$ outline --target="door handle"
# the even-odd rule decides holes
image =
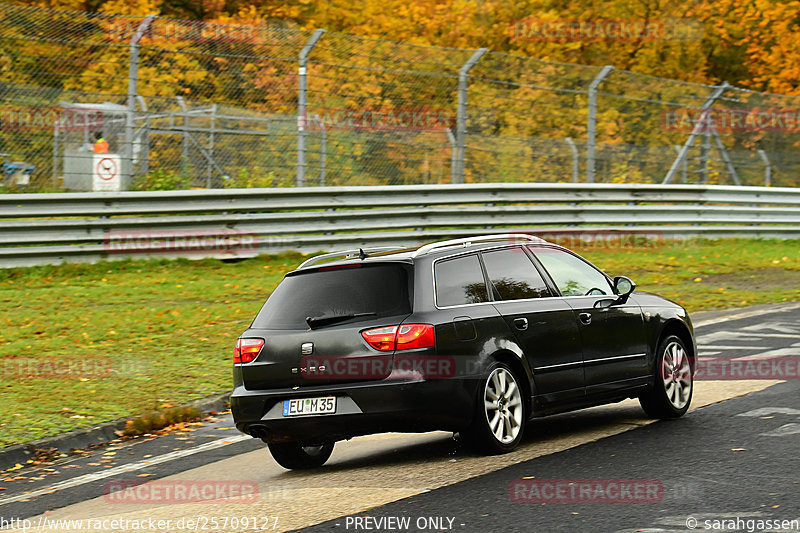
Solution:
[[[528,326],[528,322],[527,318],[522,317],[524,318],[516,318],[513,322],[516,328],[520,330],[526,330]]]
[[[592,318],[592,317],[591,313],[584,312],[579,314],[579,318],[581,322],[585,325],[587,325],[591,324]]]

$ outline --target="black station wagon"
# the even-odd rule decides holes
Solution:
[[[568,249],[525,234],[486,236],[432,243],[413,250],[373,249],[340,252],[313,257],[285,277],[235,344],[231,406],[238,430],[265,441],[278,464],[290,469],[319,467],[329,458],[335,442],[360,435],[390,431],[413,432],[445,430],[459,433],[462,440],[474,449],[489,454],[509,452],[519,445],[528,419],[637,397],[649,417],[676,418],[686,413],[692,397],[696,347],[691,321],[683,307],[655,295],[634,291],[635,285],[628,277],[610,277]]]

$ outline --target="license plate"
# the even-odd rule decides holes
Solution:
[[[336,397],[330,396],[328,397],[323,397],[296,399],[284,400],[283,405],[283,416],[315,415],[318,414],[331,414],[336,412]]]

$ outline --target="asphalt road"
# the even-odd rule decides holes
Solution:
[[[688,531],[687,522],[703,531],[706,520],[795,520],[794,526],[783,531],[800,531],[800,381],[790,381],[735,399],[705,407],[678,421],[661,422],[532,460],[456,484],[303,530],[308,532],[337,531],[366,531],[368,526],[382,524],[380,531],[427,531],[432,519],[456,532],[544,532],[573,531],[627,532]],[[589,482],[589,492],[571,491],[569,483],[578,486]],[[630,495],[624,493],[619,480],[627,480]],[[402,519],[410,519],[408,528],[386,526],[403,523]],[[610,503],[597,502],[602,496],[613,497]],[[660,490],[648,496],[647,484]],[[642,494],[636,495],[636,483],[644,486]]]
[[[800,356],[800,305],[707,317],[696,323],[700,354],[709,371],[724,372],[723,362],[740,361],[739,371],[697,383],[693,411],[679,421],[651,423],[633,401],[535,420],[519,450],[499,457],[479,457],[468,453],[446,433],[375,435],[338,444],[327,466],[312,472],[288,472],[275,465],[260,441],[239,436],[228,416],[166,436],[122,441],[49,465],[1,473],[0,522],[25,518],[41,526],[43,519],[80,519],[173,520],[155,530],[241,531],[255,529],[282,531],[313,526],[326,530],[396,531],[400,530],[529,531],[563,531],[584,528],[594,531],[681,530],[691,512],[699,518],[719,512],[722,519],[733,512],[762,513],[761,517],[797,518],[800,484],[797,465],[800,404],[796,379],[759,392],[786,376],[749,373],[743,364],[750,360],[789,361]],[[520,493],[525,503],[512,502],[509,487],[520,478],[529,485],[537,480],[646,480],[661,486],[658,501],[607,503],[532,501],[527,485]],[[176,486],[211,482],[255,491],[254,499],[201,502],[150,497],[128,502],[108,496],[109,483],[138,483],[155,481]],[[372,517],[411,517],[408,529],[392,529],[394,522],[354,521],[368,508]],[[125,525],[107,530],[153,530],[152,524]],[[774,412],[758,411],[759,416],[737,416],[761,408],[772,408]],[[54,531],[77,530],[74,525],[43,528]],[[192,529],[178,519],[202,520]],[[246,526],[242,520],[245,516],[259,520]],[[440,518],[415,523],[422,517]]]

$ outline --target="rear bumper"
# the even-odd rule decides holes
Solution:
[[[471,423],[477,381],[461,379],[440,379],[411,381],[388,380],[309,387],[297,390],[287,389],[256,391],[248,390],[241,386],[235,388],[231,397],[231,409],[237,429],[267,442],[341,440],[361,435],[385,432],[418,432],[438,430],[457,431]],[[337,396],[337,410],[336,414],[287,417],[282,416],[283,401],[288,399],[323,396]]]

